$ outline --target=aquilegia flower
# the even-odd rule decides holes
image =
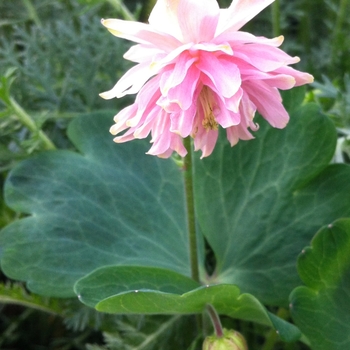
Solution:
[[[195,150],[201,150],[203,158],[211,154],[217,141],[219,127],[226,129],[227,138],[233,147],[240,139],[245,140],[254,138],[250,131],[256,131],[258,127],[254,122],[254,116],[257,110],[273,127],[284,128],[288,122],[289,116],[282,104],[282,100],[278,89],[286,89],[312,82],[314,78],[309,74],[298,71],[288,66],[299,61],[299,57],[292,57],[278,48],[284,40],[282,36],[272,39],[252,35],[239,29],[274,0],[234,0],[228,9],[219,9],[216,0],[158,0],[149,18],[149,24],[113,19],[102,20],[102,24],[115,36],[137,42],[123,57],[138,64],[126,73],[110,91],[100,94],[107,99],[137,93],[135,103],[121,110],[115,117],[115,123],[110,130],[113,136],[125,131],[123,135],[115,137],[114,142],[123,142],[146,137],[151,133],[151,141],[153,145],[147,153],[161,157],[169,157],[175,150],[180,156],[185,156],[187,152],[182,139],[189,136],[193,137]]]

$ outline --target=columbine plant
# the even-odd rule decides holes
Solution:
[[[271,349],[277,338],[287,342],[301,340],[315,350],[344,350],[349,344],[349,277],[350,220],[342,218],[350,217],[350,166],[329,164],[336,146],[337,134],[333,123],[312,103],[303,103],[305,92],[302,88],[285,94],[285,105],[291,115],[289,126],[283,130],[273,130],[270,126],[283,129],[290,120],[279,91],[312,82],[312,76],[289,67],[300,60],[278,49],[284,37],[269,39],[238,30],[274,0],[234,0],[228,9],[219,9],[215,0],[158,0],[147,24],[113,19],[103,20],[103,24],[116,36],[137,42],[124,56],[136,63],[103,98],[112,98],[137,93],[135,103],[119,112],[111,129],[117,143],[151,136],[152,146],[148,153],[165,158],[176,152],[185,159],[181,162],[140,155],[147,145],[145,140],[115,146],[106,135],[112,117],[109,112],[102,111],[75,118],[68,129],[68,135],[78,152],[57,150],[39,154],[21,163],[10,172],[5,187],[6,202],[11,208],[26,215],[7,226],[0,234],[1,269],[11,278],[26,281],[31,292],[54,297],[77,297],[83,303],[101,312],[119,314],[172,315],[151,336],[144,339],[138,348],[150,347],[171,328],[178,334],[179,326],[190,333],[182,344],[188,349],[196,349],[208,333],[201,317],[205,309],[213,324],[216,335],[207,337],[203,345],[206,350],[246,349],[251,342],[249,330],[239,329],[248,342],[237,331],[226,330],[232,321],[221,324],[219,314],[245,322],[255,322],[271,328],[263,347]],[[168,341],[163,349],[184,348],[176,342]],[[193,149],[202,151],[202,161],[193,155]],[[264,306],[280,307],[275,315]],[[288,322],[290,314],[295,324]],[[206,256],[206,242],[210,253]]]
[[[123,57],[138,64],[125,74],[111,90],[100,95],[107,99],[138,93],[135,103],[119,112],[115,117],[116,124],[112,126],[111,132],[114,136],[127,129],[124,134],[115,138],[114,142],[124,142],[139,138],[146,138],[151,132],[153,145],[147,153],[161,157],[169,157],[174,150],[181,156],[185,156],[187,152],[181,139],[191,136],[194,141],[195,150],[202,150],[202,157],[210,156],[215,146],[220,126],[226,130],[227,138],[233,147],[240,139],[246,140],[254,138],[250,131],[255,131],[259,126],[253,121],[257,110],[273,127],[284,128],[288,122],[289,116],[283,105],[278,89],[286,89],[312,82],[314,78],[309,74],[300,72],[288,66],[299,62],[299,58],[290,56],[278,48],[283,43],[283,36],[272,39],[252,35],[239,29],[274,0],[258,0],[250,1],[234,0],[228,9],[220,9],[216,0],[158,0],[150,16],[148,24],[112,19],[102,20],[102,24],[115,36],[138,42]]]
[[[147,153],[168,159],[175,150],[184,160],[186,200],[191,267],[191,276],[196,282],[200,282],[198,267],[193,183],[192,176],[192,161],[190,136],[194,141],[194,149],[202,151],[202,158],[211,155],[217,141],[220,126],[226,130],[227,139],[233,147],[240,139],[247,140],[254,138],[250,131],[255,131],[260,127],[253,121],[257,110],[273,127],[284,128],[289,120],[289,116],[282,103],[282,99],[278,89],[286,89],[312,82],[313,78],[310,74],[297,71],[288,65],[299,62],[299,58],[290,56],[278,48],[283,43],[283,36],[272,39],[257,36],[238,30],[274,0],[256,0],[250,1],[234,0],[228,9],[220,9],[216,0],[158,0],[149,18],[149,24],[112,19],[102,20],[102,24],[115,36],[137,42],[123,57],[138,64],[125,74],[111,90],[100,95],[106,99],[138,93],[135,103],[121,110],[114,118],[115,123],[110,130],[114,136],[126,130],[123,135],[114,138],[115,143],[145,138],[151,133],[152,148]],[[219,318],[211,305],[212,311],[208,313],[213,322],[216,335],[213,339],[207,339],[204,345],[204,349],[242,349],[246,347],[225,338],[220,325],[218,332],[215,326],[215,319]]]

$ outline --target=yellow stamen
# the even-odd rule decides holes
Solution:
[[[208,131],[211,130],[218,130],[218,124],[215,118],[212,107],[214,102],[209,89],[205,86],[202,90],[201,95],[201,99],[200,99],[204,114],[204,118],[202,122],[203,127]]]

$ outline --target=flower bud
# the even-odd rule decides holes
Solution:
[[[203,344],[203,350],[248,350],[247,344],[243,336],[237,331],[223,329],[223,336],[219,337],[215,335],[206,337]]]

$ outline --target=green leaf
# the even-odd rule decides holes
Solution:
[[[306,286],[297,287],[290,296],[292,317],[301,330],[309,338],[313,350],[342,350],[350,348],[350,232],[350,219],[341,219],[320,230],[311,242],[311,246],[304,249],[298,258],[298,270],[301,278]]]
[[[192,280],[175,272],[152,268],[142,267],[123,267],[117,266],[98,269],[77,282],[75,290],[80,300],[90,306],[95,307],[98,311],[110,313],[129,314],[201,314],[207,304],[212,304],[218,312],[236,318],[261,323],[275,328],[284,341],[296,341],[301,335],[297,328],[269,313],[259,301],[250,294],[240,294],[239,287],[232,285],[213,285],[201,286]]]
[[[132,290],[133,292],[140,289],[144,289],[169,293],[182,293],[202,286],[190,278],[170,270],[158,268],[139,266],[108,266],[94,271],[90,274],[84,277],[77,282],[74,289],[80,300],[89,306],[93,307],[102,300],[112,295],[126,292]],[[143,313],[141,310],[135,313]]]
[[[117,145],[113,143],[108,131],[112,120],[112,114],[101,112],[75,119],[69,127],[69,137],[82,154],[66,151],[54,151],[42,153],[23,162],[12,171],[6,182],[5,195],[7,204],[15,210],[29,214],[26,218],[16,221],[1,232],[0,243],[4,250],[2,258],[2,269],[9,276],[15,279],[27,281],[29,288],[36,293],[54,296],[66,297],[74,295],[73,286],[78,279],[99,267],[109,265],[141,265],[167,268],[185,275],[190,275],[185,220],[183,182],[179,169],[171,160],[166,161],[153,157],[144,155],[149,146],[144,142],[135,142],[124,145]]]
[[[294,108],[288,126],[282,130],[273,129],[263,120],[259,119],[260,129],[256,134],[256,139],[246,142],[242,141],[231,149],[224,136],[217,145],[213,155],[202,160],[197,160],[195,166],[195,186],[197,217],[202,232],[213,249],[216,257],[216,270],[212,276],[208,278],[207,283],[228,283],[238,285],[243,292],[251,293],[264,303],[278,305],[287,305],[290,292],[300,283],[295,264],[298,255],[319,228],[341,217],[350,215],[350,167],[346,165],[328,165],[334,153],[336,141],[336,131],[331,121],[321,113],[316,105],[308,104],[298,108]],[[287,100],[288,106],[293,104]]]

